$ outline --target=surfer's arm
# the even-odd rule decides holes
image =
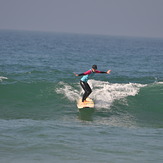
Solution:
[[[84,76],[85,74],[84,73],[78,74],[74,73],[75,76]]]
[[[74,71],[74,75],[76,76],[79,76],[79,74],[76,74]]]
[[[79,74],[74,73],[75,76],[83,76],[84,74],[83,73]]]
[[[96,70],[95,73],[105,73],[110,74],[111,70],[105,71],[107,72],[101,71]]]
[[[80,74],[77,75],[79,76],[84,76],[86,74],[82,73]]]
[[[91,74],[91,70],[89,70],[83,73],[79,74],[74,73],[76,77],[77,76],[82,76]]]

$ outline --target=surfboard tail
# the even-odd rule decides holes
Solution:
[[[78,109],[87,108],[94,108],[94,103],[92,99],[88,98],[87,97],[86,102],[82,102],[82,99],[79,99],[77,103],[77,105]]]

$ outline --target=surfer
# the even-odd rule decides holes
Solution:
[[[80,79],[80,84],[84,91],[85,91],[82,98],[82,102],[84,103],[88,102],[86,100],[86,98],[91,94],[92,90],[89,85],[88,82],[89,77],[91,77],[96,73],[105,73],[110,74],[111,70],[105,71],[107,72],[97,70],[97,65],[93,65],[91,69],[83,73],[79,74],[74,73],[76,77],[77,76],[82,76],[81,81]]]

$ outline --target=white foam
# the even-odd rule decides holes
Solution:
[[[63,94],[71,101],[76,101],[80,98],[80,94],[79,91],[74,88],[68,84],[67,84],[63,82],[59,82],[60,88],[57,88],[56,91],[58,94]]]
[[[157,84],[163,84],[163,82],[157,82]]]
[[[122,100],[123,98],[123,102],[127,103],[126,102],[125,98],[129,96],[134,96],[139,93],[140,88],[145,86],[145,85],[133,83],[124,84],[120,83],[111,83],[103,81],[89,80],[89,83],[93,90],[92,94],[90,96],[94,99],[95,99],[96,108],[110,108],[110,107],[116,99],[117,100]]]
[[[121,100],[126,103],[126,102],[125,98],[129,96],[134,96],[139,93],[140,88],[146,86],[146,85],[135,83],[121,84],[123,83],[110,83],[105,81],[89,80],[89,82],[88,82],[93,91],[92,92],[90,96],[95,102],[95,107],[98,108],[107,108],[109,109],[115,100]],[[75,101],[80,98],[81,98],[81,92],[83,91],[78,83],[78,85],[77,85],[79,88],[79,90],[78,90],[74,88],[70,85],[63,82],[59,82],[60,88],[56,89],[56,92],[60,94],[64,94],[66,98],[67,98],[71,101]]]
[[[5,79],[9,79],[6,77],[0,76],[0,81],[3,81]]]

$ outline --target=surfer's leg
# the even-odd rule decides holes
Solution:
[[[92,91],[88,83],[81,81],[80,82],[80,83],[85,92],[84,92],[83,96],[82,101],[83,103],[89,95],[90,95]]]
[[[87,94],[85,99],[91,94],[92,90],[90,87],[88,83],[86,83]]]
[[[85,91],[83,95],[82,102],[84,102],[91,92],[88,88],[86,83],[84,82],[82,82],[81,85],[84,90]]]

